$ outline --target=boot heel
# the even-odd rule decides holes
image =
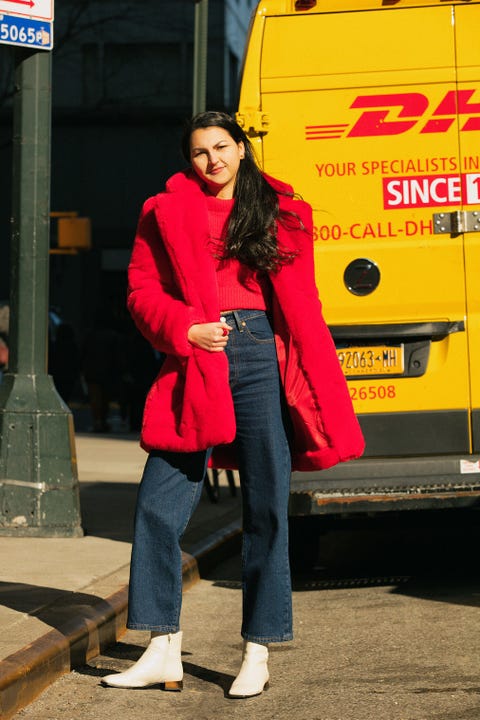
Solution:
[[[164,684],[164,690],[166,691],[170,691],[179,692],[183,690],[183,681],[179,680],[181,681],[166,681]]]

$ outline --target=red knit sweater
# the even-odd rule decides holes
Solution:
[[[207,200],[210,235],[209,248],[215,260],[220,306],[222,311],[241,309],[269,310],[270,306],[271,290],[270,280],[266,274],[249,268],[235,258],[222,259],[227,222],[235,200],[221,199],[212,196],[208,196]]]

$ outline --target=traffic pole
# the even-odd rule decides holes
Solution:
[[[15,50],[15,91],[13,117],[13,157],[9,366],[0,385],[0,536],[82,537],[74,431],[72,414],[55,389],[52,379],[47,373],[49,284],[50,178],[51,100],[51,52],[19,48]]]

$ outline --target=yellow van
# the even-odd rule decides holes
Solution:
[[[319,473],[295,473],[292,480],[291,514],[306,514],[429,507],[472,506],[480,503],[480,46],[480,2],[446,0],[262,0],[253,16],[246,51],[237,119],[251,137],[264,171],[292,183],[296,191],[314,207],[316,277],[325,312],[368,445],[363,459]]]

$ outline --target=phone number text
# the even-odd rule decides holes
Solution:
[[[351,239],[356,240],[390,238],[395,237],[412,237],[418,235],[433,235],[433,224],[431,220],[427,221],[418,221],[408,220],[397,225],[392,222],[385,222],[363,223],[357,222],[344,227],[338,224],[313,226],[313,237],[314,241],[324,242],[331,241],[339,241],[343,239]]]

